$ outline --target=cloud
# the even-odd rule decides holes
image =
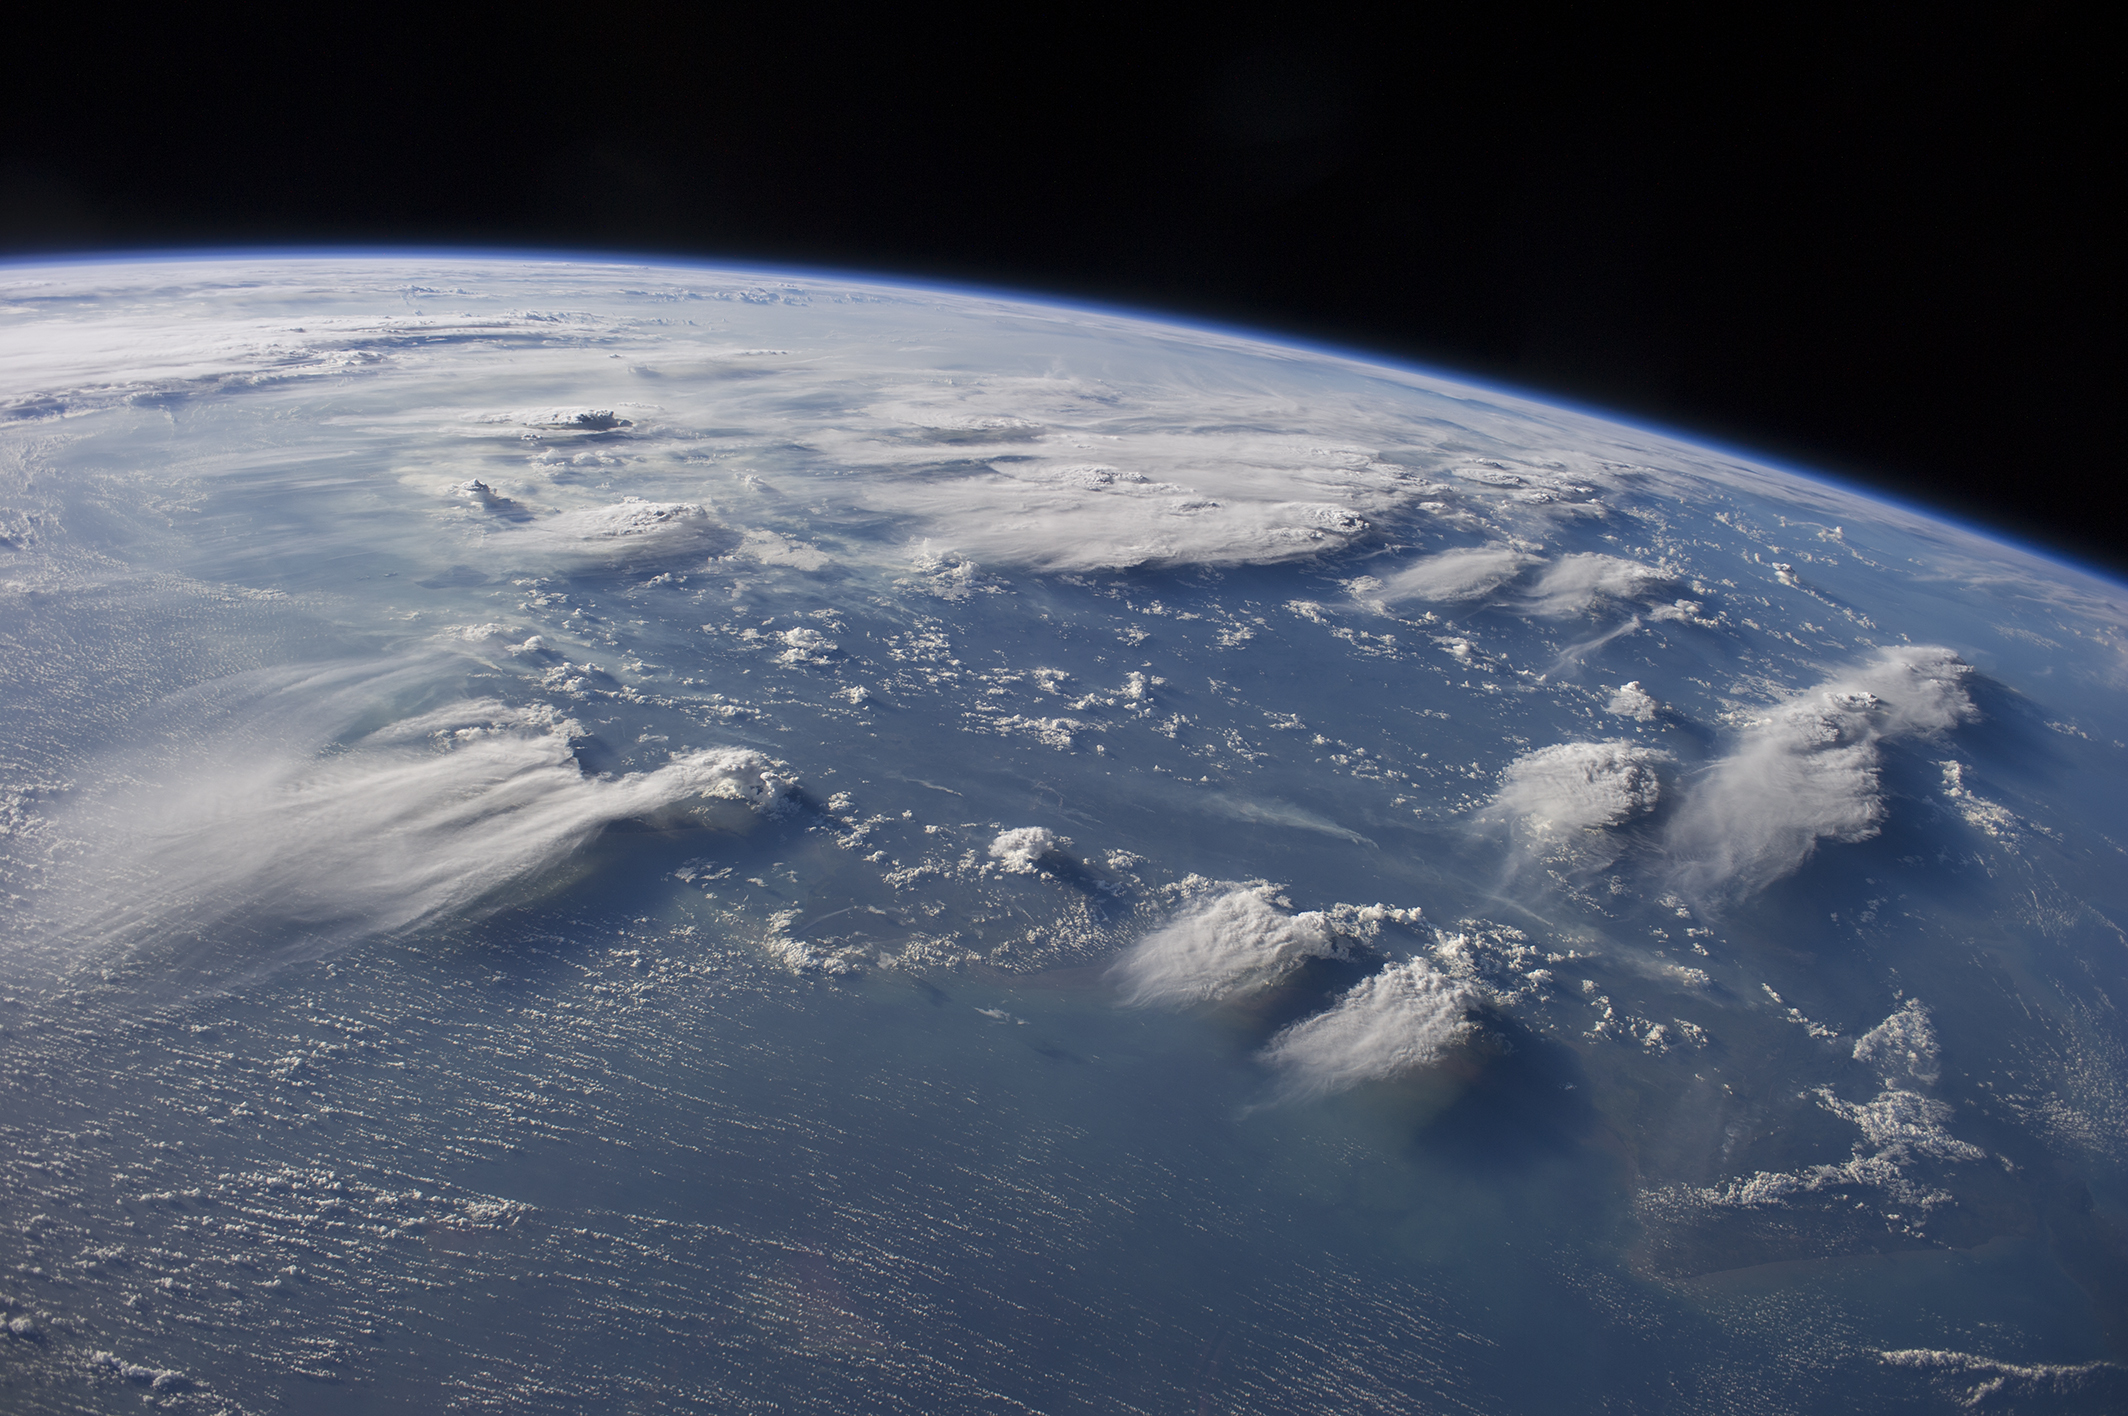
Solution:
[[[2104,1359],[2080,1364],[2016,1363],[1945,1349],[1878,1350],[1877,1357],[1886,1365],[1915,1370],[1936,1379],[1955,1405],[1968,1409],[2029,1410],[2035,1402],[2049,1410],[2119,1410],[2128,1405],[2128,1368]]]
[[[587,432],[605,432],[632,426],[632,420],[621,415],[611,408],[579,407],[548,407],[514,411],[482,417],[477,421],[515,424],[531,428]]]
[[[1060,853],[1071,842],[1050,829],[1041,827],[1025,827],[1003,830],[992,840],[987,853],[999,861],[1002,869],[1009,873],[1032,874],[1037,872],[1044,858]]]
[[[1662,710],[1661,704],[1636,680],[1627,683],[1615,691],[1604,708],[1607,713],[1644,722],[1656,721]]]
[[[1939,1074],[1939,1052],[1928,1008],[1917,999],[1908,999],[1901,1008],[1862,1036],[1853,1046],[1854,1059],[1877,1068],[1888,1084],[1906,1079],[1925,1084],[1935,1084]]]
[[[1938,764],[1942,773],[1943,793],[1964,820],[1971,826],[2000,842],[2013,845],[2023,842],[2034,831],[2060,840],[2058,834],[2049,828],[2025,819],[2000,804],[1979,795],[1966,785],[1966,765],[1954,760],[1946,760]]]
[[[1794,1196],[1851,1186],[1876,1188],[1900,1204],[1926,1210],[1951,1198],[1946,1192],[1924,1188],[1913,1176],[1921,1161],[1968,1163],[1987,1159],[1987,1151],[1950,1134],[1954,1108],[1915,1089],[1936,1080],[1936,1046],[1926,1006],[1911,999],[1856,1043],[1854,1057],[1877,1066],[1883,1075],[1882,1089],[1871,1101],[1851,1104],[1821,1085],[1812,1092],[1821,1107],[1856,1126],[1861,1135],[1846,1161],[1815,1165],[1794,1173],[1760,1171],[1749,1177],[1691,1192],[1704,1202],[1727,1207],[1760,1207],[1782,1203]]]
[[[507,888],[538,880],[617,821],[705,810],[713,800],[774,809],[791,785],[765,755],[738,747],[682,751],[657,769],[608,779],[586,776],[571,749],[582,729],[543,705],[516,708],[491,700],[465,700],[404,716],[363,732],[356,724],[417,686],[420,675],[406,671],[379,678],[330,673],[270,686],[207,745],[155,775],[162,780],[108,803],[86,825],[101,841],[76,886],[83,898],[68,913],[89,937],[144,944],[169,937],[261,935],[306,952],[478,910]],[[308,723],[307,738],[286,732],[291,723]]]
[[[930,535],[980,562],[995,561],[1041,571],[1075,571],[1139,566],[1263,564],[1318,556],[1339,550],[1370,529],[1362,507],[1386,501],[1379,493],[1334,500],[1295,499],[1286,469],[1242,466],[1196,473],[1188,484],[1156,480],[1103,468],[1034,464],[995,465],[980,473],[955,477],[938,475],[896,484],[888,504],[897,512],[926,521]]]
[[[908,286],[861,286],[699,268],[330,257],[79,263],[10,268],[3,282],[14,316],[0,331],[0,413],[37,418],[230,394],[291,404],[357,379],[376,391],[363,415],[336,404],[337,436],[422,429],[494,451],[534,430],[514,421],[480,422],[538,388],[557,406],[518,410],[553,443],[625,436],[635,453],[735,449],[738,429],[773,428],[781,445],[807,451],[775,476],[796,488],[821,475],[842,507],[908,520],[907,532],[1009,563],[1106,565],[1282,559],[1335,549],[1350,538],[1289,509],[1318,507],[1400,533],[1419,523],[1499,540],[1600,514],[1607,503],[1650,496],[1695,505],[1728,492],[1772,499],[1830,524],[1852,518],[1928,541],[1930,576],[2036,598],[2067,613],[2118,617],[2119,587],[1860,494],[1557,408],[1433,377],[1201,330]],[[1101,489],[1031,517],[1016,503],[1044,469],[1108,469],[1218,503],[1153,514]],[[724,301],[746,331],[645,321],[645,298]],[[641,370],[716,386],[718,396],[663,410],[638,406]],[[940,492],[932,513],[903,507],[910,489]],[[228,467],[220,452],[184,465],[210,476]],[[427,402],[455,385],[472,401],[445,408]],[[851,537],[836,558],[862,564],[865,537]],[[984,378],[965,378],[968,358],[986,362]],[[425,307],[402,303],[420,285]]]
[[[1549,565],[1534,586],[1526,607],[1531,614],[1551,618],[1563,618],[1581,614],[1602,603],[1644,600],[1665,590],[1677,579],[1673,571],[1610,555],[1586,553],[1563,556]]]
[[[1292,913],[1290,903],[1269,883],[1202,882],[1207,891],[1188,902],[1166,925],[1146,936],[1120,960],[1112,972],[1130,1003],[1188,1004],[1270,984],[1311,958],[1349,958],[1353,939],[1327,912]]]
[[[742,543],[730,553],[766,566],[783,567],[810,572],[824,570],[833,564],[832,558],[816,546],[775,532],[761,529],[749,529],[743,533]]]
[[[1388,603],[1416,599],[1434,602],[1456,602],[1484,597],[1516,577],[1538,559],[1511,547],[1495,545],[1447,551],[1421,559],[1388,577],[1371,594]]]
[[[1971,669],[1950,650],[1928,646],[1900,646],[1882,650],[1870,664],[1794,699],[1751,728],[1735,753],[1720,760],[1697,782],[1672,822],[1667,838],[1682,889],[1698,894],[1756,890],[1798,869],[1823,839],[1852,843],[1877,835],[1885,812],[1879,781],[1882,743],[1945,730],[1976,715],[1964,682]]]
[[[1263,1060],[1284,1074],[1284,1091],[1290,1096],[1322,1095],[1370,1081],[1387,1079],[1438,1060],[1444,1051],[1474,1030],[1469,1015],[1482,999],[1473,985],[1438,971],[1423,958],[1414,958],[1390,965],[1352,988],[1330,1009],[1291,1026],[1274,1038],[1263,1051]]]
[[[1847,1187],[1878,1189],[1895,1202],[1925,1210],[1952,1198],[1947,1192],[1927,1188],[1913,1177],[1915,1166],[1923,1160],[1969,1163],[1986,1159],[1985,1150],[1952,1136],[1947,1126],[1955,1114],[1948,1104],[1903,1087],[1887,1085],[1873,1100],[1862,1103],[1847,1103],[1822,1086],[1813,1093],[1822,1107],[1856,1126],[1862,1135],[1847,1160],[1815,1165],[1794,1173],[1759,1171],[1748,1177],[1690,1192],[1700,1201],[1720,1207],[1759,1208],[1782,1204],[1798,1196]]]
[[[1499,592],[1534,566],[1543,567],[1532,587],[1516,602],[1525,613],[1546,618],[1568,618],[1611,602],[1643,602],[1659,597],[1675,583],[1674,571],[1615,556],[1591,553],[1569,554],[1550,561],[1507,545],[1497,544],[1446,551],[1421,559],[1367,589],[1368,596],[1389,604],[1412,599],[1446,603],[1483,599]]]
[[[568,511],[498,538],[496,543],[513,562],[552,565],[558,563],[633,565],[720,553],[741,544],[738,534],[714,521],[702,505],[683,502],[658,502],[628,495],[617,503]]]
[[[1371,847],[1377,845],[1373,840],[1331,820],[1299,806],[1274,799],[1255,800],[1232,797],[1222,793],[1204,793],[1197,802],[1210,812],[1252,824],[1288,827],[1317,833]]]
[[[1615,826],[1654,810],[1662,793],[1658,766],[1672,760],[1668,753],[1623,741],[1564,743],[1524,754],[1509,765],[1493,808],[1540,833],[1552,830],[1585,830]]]

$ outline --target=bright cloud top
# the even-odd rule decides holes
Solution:
[[[723,552],[739,544],[739,536],[713,520],[704,506],[694,503],[653,501],[630,495],[615,503],[572,510],[507,534],[500,542],[507,556],[539,563],[640,563]]]
[[[1041,827],[1024,827],[1003,830],[995,837],[988,848],[988,854],[999,862],[1000,868],[1008,873],[1033,874],[1039,870],[1044,859],[1060,853],[1071,842],[1050,829]]]
[[[1527,608],[1531,614],[1549,618],[1564,618],[1579,615],[1606,603],[1642,600],[1659,595],[1677,579],[1672,571],[1611,555],[1588,553],[1566,555],[1550,563],[1534,585]]]
[[[1537,558],[1508,546],[1485,546],[1451,550],[1420,559],[1387,578],[1373,594],[1387,603],[1417,599],[1432,602],[1456,602],[1482,598],[1520,575]]]
[[[1879,785],[1882,743],[1946,730],[1977,714],[1964,683],[1971,669],[1949,650],[1927,645],[1884,648],[1868,666],[1795,699],[1752,728],[1736,752],[1714,764],[1673,820],[1668,840],[1684,887],[1698,893],[1759,889],[1800,867],[1821,840],[1856,842],[1877,835],[1886,810]]]
[[[1614,692],[1605,707],[1607,713],[1643,722],[1654,722],[1661,716],[1662,706],[1637,680],[1626,683]]]
[[[1368,532],[1367,512],[1395,505],[1395,483],[1391,473],[1343,472],[1327,478],[1300,453],[1264,465],[1237,464],[1185,473],[1187,482],[1153,478],[1108,466],[1001,462],[977,474],[900,482],[882,504],[922,519],[932,537],[973,558],[1047,571],[1070,571],[1152,565],[1260,564],[1326,555]],[[1318,498],[1294,495],[1314,490]]]
[[[1288,1095],[1309,1096],[1344,1090],[1368,1081],[1385,1080],[1433,1062],[1475,1028],[1469,1016],[1482,1000],[1473,985],[1440,972],[1421,957],[1389,965],[1352,988],[1333,1007],[1285,1029],[1265,1047],[1263,1058],[1282,1073]]]
[[[1185,905],[1166,925],[1143,938],[1112,971],[1129,1003],[1189,1004],[1271,984],[1311,958],[1349,958],[1355,940],[1377,928],[1376,919],[1403,912],[1342,910],[1295,912],[1273,884],[1258,882],[1212,886]]]
[[[773,808],[790,785],[758,751],[729,748],[680,752],[657,769],[613,778],[587,777],[572,754],[571,738],[582,730],[545,708],[514,708],[492,701],[465,701],[389,724],[331,755],[234,745],[116,806],[107,855],[87,876],[118,895],[82,911],[100,937],[145,941],[213,929],[262,929],[304,950],[399,930],[479,908],[507,887],[537,881],[615,822],[701,808],[715,800]]]
[[[1615,826],[1652,811],[1662,795],[1659,766],[1672,760],[1666,752],[1622,741],[1563,743],[1525,754],[1509,765],[1494,809],[1537,831],[1584,830]]]

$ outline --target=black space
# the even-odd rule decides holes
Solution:
[[[2040,4],[1979,10],[1861,7],[1679,23],[1672,11],[1402,9],[1378,27],[1295,11],[1269,25],[1205,11],[1199,27],[1155,28],[1151,10],[984,10],[917,28],[910,11],[863,29],[832,14],[626,6],[548,19],[504,12],[392,28],[367,13],[326,11],[283,33],[232,12],[186,13],[113,34],[52,17],[15,36],[0,157],[0,254],[320,242],[585,248],[937,277],[1192,315],[1419,361],[1605,407],[1870,484],[2120,570],[2128,569],[2113,433],[2120,249],[2119,66],[2095,8]]]

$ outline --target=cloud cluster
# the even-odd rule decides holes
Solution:
[[[1658,768],[1672,760],[1666,752],[1622,741],[1564,743],[1534,751],[1516,759],[1508,766],[1493,809],[1540,833],[1595,829],[1616,826],[1653,811],[1660,798],[1662,785]]]
[[[1819,1105],[1857,1127],[1861,1137],[1848,1160],[1812,1166],[1799,1172],[1764,1172],[1697,1192],[1700,1199],[1722,1206],[1761,1207],[1780,1203],[1794,1196],[1845,1186],[1864,1186],[1880,1190],[1897,1202],[1926,1209],[1951,1198],[1945,1192],[1924,1188],[1913,1176],[1918,1162],[1973,1162],[1987,1159],[1986,1150],[1951,1135],[1952,1107],[1916,1089],[1934,1082],[1937,1074],[1937,1047],[1926,1006],[1911,998],[1855,1044],[1854,1057],[1879,1068],[1883,1085],[1877,1096],[1863,1103],[1846,1102],[1824,1086],[1814,1090]]]
[[[372,399],[371,428],[419,428],[477,441],[627,438],[639,449],[665,438],[730,447],[738,429],[768,429],[836,481],[835,497],[905,521],[907,531],[1006,565],[1103,567],[1155,562],[1221,564],[1311,555],[1349,543],[1360,523],[1400,529],[1422,519],[1500,541],[1603,514],[1615,497],[1651,494],[1692,504],[1730,492],[1775,499],[1833,523],[1851,516],[1930,539],[1932,574],[1978,576],[2089,614],[2114,615],[2119,597],[2097,582],[2065,581],[2059,566],[1848,491],[1520,398],[1414,373],[1202,330],[936,290],[787,279],[690,267],[551,265],[427,258],[264,258],[15,266],[1,283],[16,315],[0,333],[0,382],[10,414],[34,418],[232,393],[293,401],[352,379],[410,396]],[[634,403],[646,373],[714,379],[718,397],[661,410]],[[668,300],[719,300],[738,325],[699,326],[642,316]],[[1572,570],[1540,597],[1561,612],[1586,597]],[[468,401],[436,409],[425,400],[450,385]]]
[[[2082,1411],[2120,1410],[2128,1406],[2128,1368],[2105,1359],[2080,1364],[2016,1363],[1945,1349],[1880,1350],[1877,1355],[1885,1365],[1915,1370],[1934,1378],[1954,1405],[1968,1409]]]
[[[478,421],[515,424],[531,428],[599,433],[632,426],[632,420],[609,408],[572,406],[523,409],[481,417]]]
[[[1438,1060],[1445,1050],[1468,1035],[1475,1026],[1469,1015],[1483,1000],[1474,985],[1441,972],[1421,957],[1390,964],[1353,987],[1332,1008],[1298,1022],[1277,1035],[1264,1050],[1264,1059],[1284,1076],[1283,1088],[1289,1096],[1321,1095],[1370,1081],[1384,1080]]]
[[[1682,889],[1699,894],[1755,890],[1799,868],[1821,840],[1856,842],[1876,835],[1885,812],[1880,786],[1881,747],[1887,741],[1946,730],[1976,714],[1964,682],[1971,669],[1947,648],[1902,645],[1882,650],[1873,662],[1792,701],[1752,728],[1736,752],[1712,765],[1671,821],[1668,841]]]
[[[1853,1046],[1853,1058],[1877,1069],[1889,1085],[1903,1080],[1933,1085],[1939,1077],[1939,1052],[1928,1008],[1918,999],[1908,999],[1901,1008],[1862,1036]]]
[[[1207,1001],[1270,985],[1313,958],[1347,959],[1379,937],[1385,923],[1419,926],[1418,910],[1338,904],[1327,910],[1295,912],[1272,884],[1193,880],[1184,883],[1195,892],[1165,925],[1144,937],[1111,971],[1129,1003],[1185,1004]],[[1473,1029],[1469,1014],[1486,1000],[1482,983],[1443,972],[1422,956],[1389,964],[1341,996],[1331,1007],[1281,1031],[1262,1051],[1262,1060],[1281,1075],[1281,1092],[1289,1098],[1324,1094],[1426,1065]]]
[[[1533,616],[1566,619],[1607,604],[1659,599],[1676,581],[1674,571],[1611,555],[1575,552],[1550,561],[1512,545],[1497,543],[1445,551],[1424,557],[1368,587],[1367,598],[1389,605],[1414,600],[1438,603],[1456,603],[1499,597]],[[1535,568],[1535,580],[1520,592],[1509,590]]]
[[[1271,984],[1311,958],[1349,958],[1354,939],[1322,911],[1292,912],[1290,904],[1269,882],[1224,883],[1192,898],[1163,926],[1144,937],[1116,964],[1113,974],[1129,1003],[1188,1004]]]

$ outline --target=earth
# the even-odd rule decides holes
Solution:
[[[0,268],[0,1405],[10,1411],[1433,1412],[2124,1410],[2128,1394],[2128,589],[2095,573],[1836,483],[1512,392],[1239,334],[947,289],[620,261],[321,254]]]

